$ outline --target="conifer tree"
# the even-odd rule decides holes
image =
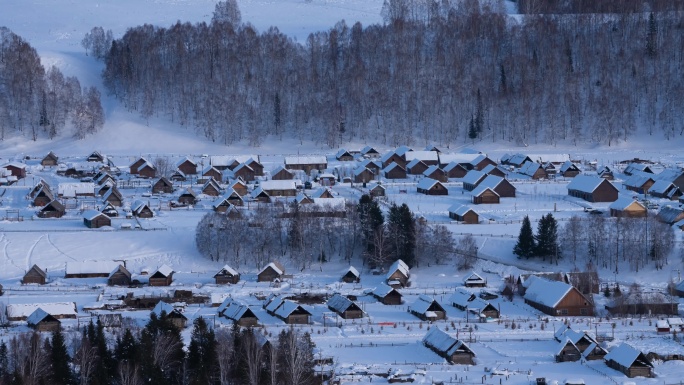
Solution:
[[[535,235],[536,244],[534,254],[541,257],[544,261],[548,256],[551,260],[555,259],[557,261],[560,256],[560,249],[558,245],[557,223],[551,212],[541,218],[538,224],[538,229],[536,237]]]
[[[390,208],[388,215],[388,233],[392,256],[396,259],[402,259],[408,266],[414,266],[416,261],[415,255],[416,243],[415,219],[408,206],[405,203],[400,206],[393,204]]]
[[[530,221],[527,215],[523,220],[517,243],[516,244],[513,251],[515,255],[519,258],[529,258],[534,255],[535,249],[535,241],[533,232]]]
[[[53,331],[50,348],[50,357],[52,373],[50,383],[57,385],[67,385],[73,383],[73,375],[69,365],[70,358],[67,351],[65,340],[60,327],[54,333]]]
[[[216,341],[214,332],[207,324],[203,317],[199,317],[194,322],[191,340],[188,351],[188,369],[191,375],[190,384],[204,385],[205,384],[211,384],[215,382],[215,374],[218,366],[216,345]]]

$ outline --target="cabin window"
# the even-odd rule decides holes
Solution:
[[[581,308],[580,311],[580,315],[588,315],[588,312],[586,308]],[[586,303],[585,304],[586,306]]]
[[[568,315],[568,309],[561,309],[560,312],[561,315]]]

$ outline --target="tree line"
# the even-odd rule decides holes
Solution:
[[[99,130],[104,125],[104,114],[99,91],[94,87],[82,87],[76,77],[65,77],[57,67],[53,66],[47,69],[40,63],[40,58],[35,49],[20,37],[4,27],[0,27],[0,140],[15,136],[27,137],[34,141],[40,138],[53,138],[66,132],[72,133],[75,138],[80,139]]]
[[[570,13],[574,14],[587,13],[616,13],[665,12],[684,11],[684,1],[680,0],[603,0],[599,1],[593,0],[517,0],[519,12],[526,14],[563,14]]]
[[[524,145],[534,143],[612,144],[630,139],[636,132],[672,139],[684,133],[677,101],[684,97],[682,73],[684,38],[680,31],[682,12],[666,12],[603,14],[533,14],[514,19],[505,14],[498,1],[424,1],[388,0],[383,10],[385,24],[364,26],[341,21],[329,30],[310,34],[304,43],[292,40],[273,27],[261,33],[237,16],[218,18],[219,9],[211,23],[178,23],[168,27],[145,25],[129,29],[122,38],[114,40],[105,58],[104,80],[107,87],[127,108],[145,117],[162,116],[191,128],[210,140],[227,144],[243,140],[257,146],[267,138],[291,137],[323,143],[333,148],[349,141],[374,141],[389,145],[433,142],[447,144],[473,140],[502,141]]]
[[[416,218],[406,204],[399,205],[391,204],[384,213],[378,200],[368,195],[363,195],[358,204],[348,203],[342,211],[314,204],[299,205],[295,202],[286,205],[281,203],[261,205],[238,216],[211,212],[206,214],[197,225],[195,239],[199,252],[212,260],[225,262],[236,268],[243,266],[262,267],[275,259],[288,262],[300,269],[308,268],[313,263],[321,263],[337,258],[350,262],[355,258],[361,258],[365,266],[382,268],[396,259],[403,259],[410,267],[422,264],[440,264],[451,261],[454,256],[457,268],[467,268],[473,265],[477,254],[477,246],[471,236],[456,242],[448,229],[442,225],[430,225]]]
[[[81,332],[65,333],[59,328],[48,337],[38,331],[19,333],[0,345],[0,385],[39,385],[43,384],[62,385],[167,385],[171,384],[186,385],[312,385],[320,383],[314,373],[314,345],[309,334],[291,328],[270,339],[259,331],[251,328],[214,329],[200,316],[194,322],[189,346],[184,345],[179,331],[164,311],[158,317],[154,312],[143,329],[127,328],[115,338],[99,323],[90,322]]]
[[[540,257],[553,263],[562,258],[570,259],[576,266],[589,265],[611,270],[617,273],[626,265],[631,271],[638,271],[649,265],[661,270],[667,265],[675,247],[675,235],[672,227],[659,221],[653,215],[642,218],[628,218],[624,217],[608,218],[601,215],[591,215],[587,219],[574,215],[560,228],[553,216],[549,213],[540,219],[536,236],[532,230],[531,223],[528,217],[524,218],[518,238],[513,250],[514,254],[521,258]]]

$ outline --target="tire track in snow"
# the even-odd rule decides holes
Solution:
[[[47,239],[48,243],[60,253],[70,259],[74,261],[78,261],[76,259],[70,256],[65,253],[54,244],[50,238],[49,234],[45,234]]]
[[[27,253],[26,258],[26,271],[27,271],[33,266],[30,264],[33,252],[35,248],[42,238],[46,236],[46,234],[43,234],[32,244]]]
[[[2,238],[1,240],[5,243],[3,249],[3,253],[6,260],[12,265],[16,268],[21,271],[25,271],[25,270],[18,266],[9,256],[7,252],[8,245],[12,242],[8,240],[5,233],[2,233]]]

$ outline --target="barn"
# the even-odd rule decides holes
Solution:
[[[589,299],[578,290],[565,282],[551,281],[533,276],[527,279],[531,281],[526,289],[524,297],[525,303],[549,315],[556,316],[593,316],[594,312],[594,306],[591,300]]]
[[[618,198],[618,189],[610,182],[606,179],[596,176],[582,175],[578,175],[567,185],[568,195],[582,199],[591,202],[615,202]]]
[[[620,197],[614,202],[609,205],[610,215],[612,217],[635,218],[643,218],[647,216],[647,210],[645,206],[640,202],[630,197]]]

